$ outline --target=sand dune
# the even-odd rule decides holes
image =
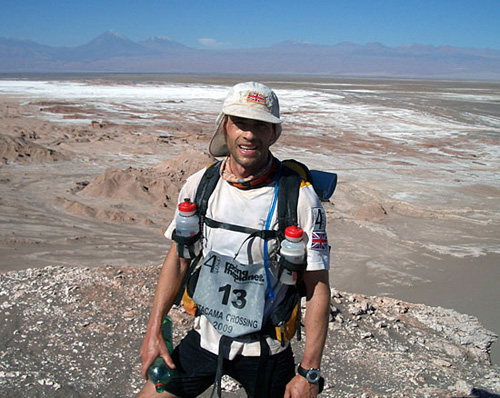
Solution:
[[[66,156],[52,149],[47,148],[35,142],[36,134],[26,137],[24,133],[17,137],[0,136],[0,156],[4,164],[15,162],[21,163],[32,162],[52,162],[60,160],[65,160]]]

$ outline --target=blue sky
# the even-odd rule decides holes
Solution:
[[[112,29],[135,41],[145,40],[152,36],[166,36],[187,46],[199,48],[242,48],[265,47],[287,40],[303,41],[318,44],[331,45],[346,41],[362,44],[378,42],[388,46],[394,46],[418,43],[438,46],[442,45],[500,49],[500,0],[369,0],[319,1],[269,0],[265,1],[173,0],[61,0],[57,1],[41,0],[0,0],[0,37],[22,38],[53,46],[77,46],[88,42],[105,31]]]

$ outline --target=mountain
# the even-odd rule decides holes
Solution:
[[[142,46],[156,51],[163,52],[167,52],[171,50],[184,49],[188,49],[190,48],[167,37],[161,36],[152,37],[146,41],[138,42]]]
[[[30,69],[33,64],[38,65],[42,65],[47,62],[50,62],[56,52],[56,48],[39,44],[29,40],[5,38],[0,38],[0,71],[13,71],[21,69]]]
[[[55,49],[49,46],[42,45],[32,41],[28,40],[20,39],[4,38],[0,38],[0,51],[3,56],[20,57],[30,57],[28,56],[36,57],[40,55],[44,56],[44,55],[53,53]]]
[[[464,48],[446,46],[437,47],[419,44],[391,47],[376,42],[363,45],[345,42],[329,46],[290,40],[262,48],[223,50],[203,50],[191,48],[166,37],[153,37],[145,41],[135,42],[114,31],[107,31],[88,43],[77,47],[52,47],[25,40],[0,38],[0,73],[47,72],[118,72],[141,73],[229,73],[252,74],[307,74],[343,76],[464,79],[500,80],[500,50]]]
[[[87,44],[59,52],[59,58],[69,60],[83,60],[88,61],[97,60],[115,57],[128,57],[150,55],[154,53],[154,51],[134,42],[111,29],[91,41]]]

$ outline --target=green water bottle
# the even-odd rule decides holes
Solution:
[[[167,365],[162,357],[157,357],[149,368],[147,372],[147,376],[150,381],[155,385],[156,392],[161,393],[165,392],[165,386],[170,379],[176,374],[176,370],[171,368]],[[172,321],[168,314],[162,324],[162,336],[170,354],[171,355],[173,351],[172,334]]]

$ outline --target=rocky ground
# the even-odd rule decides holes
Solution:
[[[59,266],[10,272],[0,275],[0,369],[0,389],[2,397],[132,397],[141,387],[139,351],[160,267],[127,267],[71,268]],[[482,327],[475,318],[442,308],[413,304],[390,298],[365,296],[334,291],[332,295],[330,329],[322,366],[326,380],[325,397],[492,397],[500,395],[500,376],[498,367],[490,365],[488,351],[496,336]],[[173,310],[174,336],[176,342],[191,325],[191,320],[180,307]],[[225,396],[241,397],[246,396],[233,380],[225,380]],[[294,348],[299,359],[304,343],[295,341]]]

